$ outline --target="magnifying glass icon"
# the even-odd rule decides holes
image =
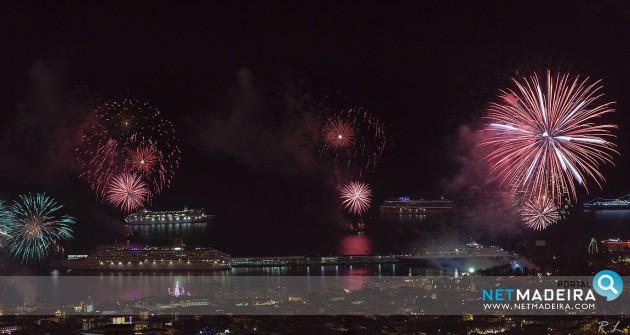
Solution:
[[[614,280],[611,276],[607,274],[603,274],[598,278],[597,283],[600,289],[606,291],[611,291],[615,294],[619,294],[618,290],[614,288]],[[605,279],[609,280],[608,281],[608,285],[604,286],[602,282]]]

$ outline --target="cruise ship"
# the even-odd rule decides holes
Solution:
[[[173,246],[140,246],[128,244],[124,245],[106,245],[98,246],[94,254],[88,255],[68,255],[67,259],[59,262],[53,267],[81,270],[122,271],[159,271],[182,270],[222,270],[231,268],[231,260],[230,255],[212,248],[185,246],[179,239]]]
[[[590,201],[584,203],[583,205],[585,209],[591,209],[596,210],[603,209],[607,210],[626,209],[624,210],[630,209],[630,193],[622,197],[613,199],[596,198]]]
[[[208,215],[202,210],[194,210],[186,209],[179,211],[153,211],[144,209],[138,212],[128,215],[124,218],[125,223],[129,225],[163,224],[175,224],[188,223],[207,222],[213,219],[215,215]]]
[[[423,200],[425,199],[416,200],[409,197],[399,197],[386,200],[380,205],[380,212],[384,214],[416,214],[420,215],[433,214],[444,214],[451,213],[454,209],[453,201],[444,199],[436,200]]]
[[[473,241],[463,246],[450,249],[440,248],[420,251],[414,254],[407,254],[399,256],[400,259],[413,260],[418,260],[425,259],[429,260],[436,259],[457,259],[480,258],[494,258],[498,259],[505,258],[514,258],[517,256],[497,246],[483,246]]]

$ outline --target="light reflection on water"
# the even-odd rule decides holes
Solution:
[[[596,219],[601,220],[615,222],[617,222],[622,219],[624,223],[628,223],[628,218],[630,218],[630,210],[584,210],[584,216],[593,215]]]
[[[363,233],[357,233],[344,236],[340,239],[339,244],[337,248],[339,255],[371,255],[374,253],[373,244],[371,237]]]
[[[195,242],[199,242],[201,237],[207,236],[210,231],[212,226],[212,222],[200,222],[196,223],[168,224],[159,224],[137,225],[128,226],[128,228],[138,235],[143,239],[148,240],[166,241],[171,240],[177,237],[182,237],[189,240],[193,240]]]

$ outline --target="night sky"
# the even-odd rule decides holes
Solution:
[[[607,181],[601,191],[592,183],[590,195],[580,194],[580,202],[594,195],[615,196],[630,192],[628,132],[630,119],[630,3],[619,1],[397,1],[329,2],[255,1],[155,2],[79,2],[1,5],[0,14],[1,72],[0,87],[0,197],[7,200],[26,192],[46,192],[65,204],[83,225],[112,228],[121,215],[114,209],[97,201],[85,182],[79,178],[73,150],[78,144],[77,130],[87,112],[104,101],[128,98],[150,102],[173,122],[181,142],[182,160],[171,187],[154,200],[153,208],[203,207],[226,221],[248,222],[256,232],[298,226],[303,235],[332,223],[340,214],[330,165],[321,159],[313,142],[300,136],[317,134],[300,116],[304,113],[323,113],[358,105],[381,117],[388,126],[388,146],[374,173],[363,179],[373,186],[376,206],[390,196],[457,197],[452,181],[466,172],[459,159],[467,154],[462,132],[480,128],[487,104],[518,73],[549,67],[602,80],[607,100],[616,101],[617,112],[604,120],[619,125],[615,165],[602,168]],[[287,97],[305,102],[295,109],[287,108]]]

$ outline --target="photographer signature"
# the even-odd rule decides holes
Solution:
[[[610,334],[623,333],[623,332],[619,327],[621,321],[618,321],[614,324],[607,321],[599,321],[601,322],[597,322],[598,327],[597,329],[597,333],[600,334]]]

